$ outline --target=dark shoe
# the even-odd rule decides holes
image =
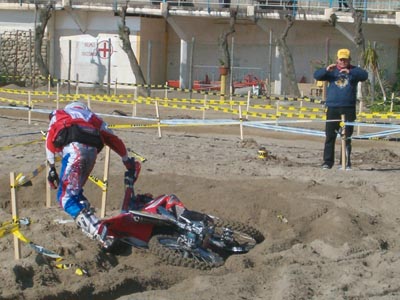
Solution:
[[[322,169],[331,169],[332,167],[332,166],[326,163],[325,162],[322,166]]]

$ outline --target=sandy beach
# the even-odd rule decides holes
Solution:
[[[146,157],[136,188],[138,193],[175,194],[191,209],[246,223],[260,230],[266,239],[248,253],[229,257],[223,266],[205,271],[167,265],[147,250],[134,248],[122,255],[103,253],[97,242],[87,238],[58,206],[53,191],[51,207],[46,209],[46,173],[42,172],[32,180],[32,185],[17,188],[19,217],[30,217],[33,223],[20,229],[31,240],[63,256],[64,262],[72,264],[70,269],[56,269],[53,261],[35,252],[25,244],[21,244],[22,259],[14,260],[13,235],[0,238],[0,299],[70,300],[79,299],[111,300],[170,299],[178,300],[195,299],[249,300],[262,299],[374,299],[400,299],[399,188],[396,181],[400,171],[400,149],[396,142],[354,140],[353,145],[353,169],[349,171],[338,170],[336,165],[330,170],[321,170],[323,138],[244,127],[244,138],[240,139],[239,126],[195,126],[163,127],[161,138],[156,128],[114,129],[127,146]],[[45,161],[44,145],[40,131],[47,131],[48,119],[46,114],[33,113],[30,125],[27,120],[27,112],[0,108],[0,167],[0,223],[11,219],[10,172],[29,173]],[[123,198],[123,166],[118,156],[112,152],[108,182],[106,217],[117,214]],[[89,181],[85,187],[85,194],[99,211],[103,191],[96,185]],[[166,118],[201,118],[201,113],[161,108],[161,115]],[[117,109],[130,114],[132,107],[115,107],[105,103],[93,103],[93,110],[111,114]],[[103,150],[92,173],[102,179],[105,159]],[[88,276],[77,276],[74,266],[83,266],[88,272]],[[154,117],[154,111],[138,107],[141,116]],[[268,151],[267,159],[260,159],[257,152],[261,146]],[[116,118],[105,118],[111,124],[117,122]],[[337,155],[341,145],[338,139]],[[56,220],[67,220],[61,224]]]

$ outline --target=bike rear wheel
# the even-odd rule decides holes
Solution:
[[[170,235],[154,235],[149,242],[149,248],[151,252],[159,257],[163,261],[171,265],[189,267],[197,269],[205,270],[221,266],[224,262],[222,258],[218,254],[211,251],[211,250],[200,248],[188,248],[178,242],[178,237]]]

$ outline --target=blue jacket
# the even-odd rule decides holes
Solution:
[[[357,86],[358,82],[368,80],[368,73],[364,70],[358,67],[350,65],[349,70],[350,70],[349,74],[341,73],[337,67],[332,71],[328,71],[324,68],[319,69],[314,72],[314,78],[319,81],[328,81],[326,105],[328,107],[355,107],[356,103],[357,91]]]

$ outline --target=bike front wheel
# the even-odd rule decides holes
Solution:
[[[189,267],[197,269],[205,270],[221,266],[224,262],[222,257],[208,249],[198,247],[189,249],[180,243],[177,236],[167,235],[154,235],[149,242],[149,248],[151,252],[157,256],[163,261],[171,265]]]

